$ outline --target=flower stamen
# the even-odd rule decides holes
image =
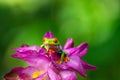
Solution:
[[[45,72],[42,71],[38,71],[40,72],[34,72],[32,76],[33,79],[38,77],[39,76]]]

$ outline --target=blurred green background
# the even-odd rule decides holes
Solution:
[[[79,75],[78,74],[79,80],[120,80],[120,18],[119,13],[120,15],[119,6],[119,0],[0,0],[0,76],[1,76],[7,72],[12,68],[18,66],[26,66],[26,65],[23,61],[16,59],[12,58],[10,55],[14,53],[16,51],[12,51],[11,48],[18,47],[22,44],[26,43],[30,45],[41,45],[42,43],[42,38],[43,36],[46,31],[52,31],[57,38],[58,38],[63,46],[68,37],[71,37],[74,39],[76,47],[79,43],[86,42],[88,42],[90,46],[88,54],[84,57],[84,60],[91,64],[95,65],[99,68],[98,69],[97,71],[87,71],[88,76],[87,78],[83,78]],[[0,80],[2,80],[2,78],[0,78]]]

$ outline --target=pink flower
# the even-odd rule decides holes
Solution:
[[[44,36],[44,38],[50,40],[48,39],[52,40],[57,44],[53,44],[52,42],[43,44],[43,46],[41,47],[37,46],[33,46],[23,45],[21,47],[17,48],[14,48],[12,49],[18,51],[14,54],[12,54],[12,57],[20,59],[25,61],[28,65],[28,66],[24,68],[22,67],[17,67],[13,69],[9,72],[3,76],[4,80],[77,80],[77,75],[76,77],[75,71],[79,72],[83,77],[87,77],[86,76],[85,70],[96,70],[96,67],[86,63],[86,62],[81,59],[81,57],[85,56],[87,52],[88,48],[88,44],[87,43],[83,43],[76,47],[74,47],[74,43],[72,39],[73,38],[68,39],[63,49],[59,43],[56,43],[57,41],[57,40],[52,33],[53,32],[47,32]],[[61,64],[60,62],[61,60]],[[59,62],[56,62],[57,61]]]

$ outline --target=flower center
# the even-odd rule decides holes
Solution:
[[[39,72],[34,72],[32,76],[32,78],[36,78],[45,72],[41,71],[37,71]]]

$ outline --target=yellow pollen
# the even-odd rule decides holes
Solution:
[[[43,71],[38,71],[40,72],[34,72],[32,76],[32,78],[36,78],[42,74],[43,74]]]

